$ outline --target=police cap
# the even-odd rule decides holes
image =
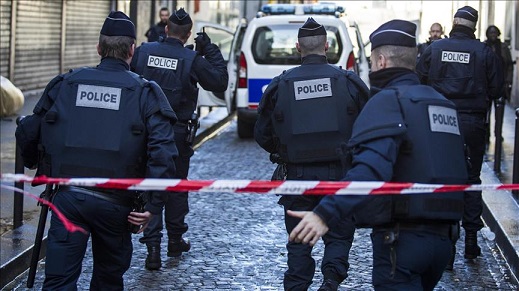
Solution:
[[[309,17],[303,26],[299,29],[298,34],[298,38],[306,37],[310,36],[325,35],[327,34],[325,29],[322,25],[318,23],[311,17]]]
[[[465,6],[463,7],[458,9],[454,16],[454,18],[463,18],[473,22],[477,22],[478,20],[478,11],[473,8],[469,6]]]
[[[175,10],[169,18],[169,22],[170,21],[175,24],[180,25],[184,25],[191,24],[192,22],[191,18],[188,13],[183,9],[185,8],[180,8],[179,10]]]
[[[133,23],[127,15],[120,11],[112,11],[105,20],[100,32],[100,34],[108,36],[126,36],[131,37],[135,39],[136,37],[135,27]]]
[[[373,32],[370,36],[371,46],[371,50],[381,46],[388,45],[410,47],[416,47],[416,30],[417,26],[413,23],[408,21],[395,19],[387,22],[383,24]]]

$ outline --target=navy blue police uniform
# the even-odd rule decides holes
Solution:
[[[466,182],[467,172],[462,138],[454,104],[428,86],[420,85],[418,77],[410,68],[386,67],[370,74],[372,96],[355,122],[348,148],[352,154],[352,167],[343,179],[347,181],[380,181],[449,184]],[[375,290],[432,290],[439,280],[451,256],[451,230],[462,216],[463,206],[463,192],[454,192],[442,194],[352,196],[326,196],[313,211],[332,229],[345,216],[353,214],[354,223],[359,228],[372,228],[373,266],[372,277]],[[416,25],[403,20],[393,20],[376,29],[370,37],[374,49],[386,45],[414,47]]]
[[[157,83],[147,81],[129,70],[129,65],[126,61],[112,57],[104,57],[96,68],[81,68],[56,77],[47,86],[41,98],[34,109],[34,114],[23,119],[16,131],[16,138],[21,147],[25,166],[31,168],[38,165],[38,173],[53,177],[159,178],[172,178],[176,168],[172,161],[178,154],[174,141],[172,126],[177,117]],[[123,290],[123,275],[130,265],[133,248],[128,221],[136,193],[129,191],[66,186],[60,186],[52,202],[70,221],[86,230],[87,234],[77,232],[69,233],[57,215],[53,211],[48,236],[43,290],[75,290],[90,235],[92,239],[92,249],[94,262],[90,289]],[[134,25],[123,12],[112,12],[106,20],[101,31],[102,35],[135,37]],[[153,192],[147,195],[145,210],[159,215],[163,202],[161,194]]]
[[[185,141],[188,135],[188,123],[196,109],[198,98],[198,90],[197,83],[207,91],[223,92],[227,89],[228,79],[227,67],[219,48],[210,42],[206,34],[207,42],[203,45],[197,45],[198,52],[184,47],[183,41],[173,37],[168,37],[162,41],[144,44],[137,49],[131,65],[132,70],[150,80],[156,81],[165,93],[170,104],[175,111],[179,120],[174,127],[176,142],[179,153],[179,158],[175,160],[176,168],[175,178],[182,179],[187,179],[190,165],[190,159],[194,152],[191,144]],[[185,242],[182,237],[188,229],[185,218],[189,211],[188,198],[188,192],[177,192],[172,195],[168,195],[165,207],[165,223],[169,240],[168,249],[168,256],[179,256],[181,252],[189,250],[189,242]],[[150,255],[154,252],[154,257],[149,257],[146,264],[149,269],[160,269],[160,247],[163,225],[162,216],[153,217],[140,242],[148,245]],[[190,17],[182,8],[171,14],[168,23],[185,26],[193,24]],[[150,265],[150,260],[154,261]]]
[[[450,100],[456,105],[460,120],[460,129],[468,149],[470,161],[468,184],[481,184],[480,174],[486,145],[486,125],[487,112],[491,99],[498,99],[502,81],[500,74],[498,60],[490,47],[476,39],[473,28],[462,25],[455,25],[452,30],[448,39],[444,39],[433,42],[423,54],[418,63],[416,68],[422,83],[431,86]],[[474,258],[480,255],[480,249],[477,245],[477,233],[483,226],[481,215],[483,210],[481,191],[465,192],[465,205],[462,226],[465,230],[465,257]],[[468,6],[459,9],[454,17],[470,20],[475,24],[477,20],[477,11]]]
[[[339,180],[347,171],[347,162],[341,146],[346,144],[351,135],[351,128],[355,119],[367,100],[369,94],[368,89],[358,76],[353,73],[328,64],[325,55],[312,54],[303,57],[301,66],[289,70],[274,78],[263,94],[258,109],[259,116],[255,128],[255,138],[258,144],[271,154],[278,154],[286,167],[286,180]],[[346,278],[349,267],[348,258],[355,230],[351,221],[344,221],[323,237],[325,249],[321,267],[325,282],[331,279],[336,286]],[[312,247],[301,243],[288,242],[286,247],[288,251],[288,268],[284,276],[284,290],[307,290],[312,283],[315,270],[315,262],[311,255]],[[323,196],[301,196],[283,195],[278,202],[285,208],[285,224],[287,232],[291,232],[300,220],[287,215],[286,210],[312,210]],[[302,29],[319,25],[315,22],[309,19]],[[300,30],[299,38],[305,37],[304,31]],[[314,31],[307,36],[316,35]],[[319,26],[325,34],[324,28]]]

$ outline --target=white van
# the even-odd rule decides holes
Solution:
[[[229,82],[228,89],[225,93],[225,102],[229,112],[237,110],[237,129],[239,138],[248,138],[253,136],[253,130],[257,115],[257,107],[263,92],[273,78],[286,70],[301,64],[301,58],[295,47],[298,29],[304,24],[308,17],[313,17],[316,21],[324,26],[327,32],[329,47],[327,54],[329,63],[357,72],[363,81],[367,83],[369,70],[360,33],[356,23],[350,23],[344,15],[344,9],[334,4],[268,4],[263,6],[257,17],[248,23],[244,21],[237,26],[229,52],[228,60]],[[206,95],[211,93],[201,90],[199,95]],[[354,42],[350,39],[350,33],[355,33]]]

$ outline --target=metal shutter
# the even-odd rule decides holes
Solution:
[[[65,48],[63,66],[65,72],[71,69],[84,66],[94,66],[98,64],[100,60],[96,47],[99,37],[99,33],[103,23],[110,11],[110,1],[99,1],[94,0],[86,1],[70,0],[66,2]]]
[[[9,72],[10,43],[11,31],[11,7],[13,2],[9,1],[0,1],[0,75],[10,79]]]
[[[60,63],[61,18],[62,2],[53,0],[43,1],[17,0],[15,55],[15,70],[13,83],[17,85],[21,90],[43,89],[49,81],[55,76],[60,73],[59,69]]]

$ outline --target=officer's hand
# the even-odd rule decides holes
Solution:
[[[309,244],[313,247],[317,242],[323,235],[327,233],[328,227],[324,221],[317,215],[311,211],[294,211],[288,210],[287,213],[288,215],[302,219],[299,223],[293,230],[290,234],[289,240],[298,243]]]
[[[146,212],[131,212],[128,216],[128,222],[141,227],[137,233],[139,233],[143,232],[146,227],[148,226],[150,219],[151,221],[152,214],[148,211],[144,211]]]
[[[196,51],[200,52],[200,54],[204,55],[206,46],[210,44],[211,42],[211,41],[208,35],[204,32],[198,32],[197,34],[198,36],[194,39],[195,41],[196,47]]]

